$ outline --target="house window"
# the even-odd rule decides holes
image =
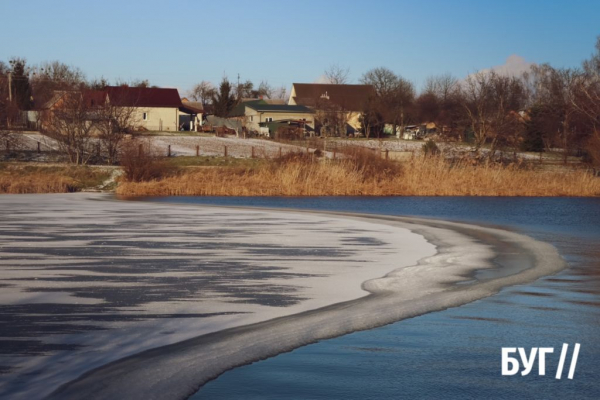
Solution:
[[[143,120],[148,120],[148,114],[149,113],[145,112],[143,114]]]
[[[273,122],[273,118],[271,117],[266,117],[265,120],[267,122]]]
[[[250,116],[250,121],[253,121],[253,116]]]

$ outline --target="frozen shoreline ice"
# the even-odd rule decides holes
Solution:
[[[363,284],[399,268],[409,267],[437,250],[421,236],[403,227],[384,225],[377,221],[353,220],[343,216],[261,210],[241,210],[207,207],[181,207],[165,204],[117,201],[102,194],[70,194],[66,195],[10,195],[0,197],[0,316],[2,320],[0,365],[13,369],[0,375],[0,397],[23,398],[42,397],[85,372],[139,352],[215,332],[299,313],[353,300],[368,295]]]
[[[397,269],[382,277],[366,281],[363,286],[371,295],[313,310],[208,334],[168,346],[147,351],[101,367],[62,387],[53,394],[52,398],[76,398],[82,396],[92,398],[123,397],[140,398],[185,398],[191,395],[204,383],[231,368],[279,354],[316,341],[378,326],[425,313],[460,305],[492,295],[506,286],[527,282],[563,269],[566,265],[553,246],[516,233],[464,224],[414,218],[363,216],[344,214],[334,214],[357,222],[374,220],[381,224],[410,230],[424,236],[438,247],[438,253],[421,259],[418,264]],[[493,267],[491,261],[495,254],[493,246],[480,244],[478,238],[490,236],[504,247],[528,253],[531,261],[530,267],[510,275],[480,280],[471,279],[476,270]],[[314,215],[333,215],[321,213],[310,213]],[[467,284],[454,285],[459,282]]]

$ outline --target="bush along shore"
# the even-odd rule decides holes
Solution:
[[[135,165],[131,172],[126,165],[124,177],[116,189],[117,194],[123,196],[600,196],[600,179],[590,171],[582,169],[550,171],[536,170],[529,165],[521,163],[510,163],[474,162],[470,160],[449,160],[439,155],[416,157],[409,161],[401,162],[383,159],[367,150],[352,149],[337,160],[321,158],[308,154],[294,153],[253,166],[170,169],[159,161],[155,164],[146,162],[143,166]],[[148,169],[152,173],[146,173],[139,168]],[[151,179],[136,179],[148,175]]]
[[[600,177],[584,167],[547,170],[538,169],[535,162],[493,162],[485,158],[477,160],[460,158],[448,159],[438,152],[432,152],[403,161],[388,160],[363,147],[348,147],[334,159],[323,157],[319,150],[313,153],[289,153],[274,159],[246,159],[194,157],[164,157],[146,143],[141,150],[137,143],[122,150],[121,167],[79,166],[59,164],[0,163],[0,193],[61,193],[91,190],[114,190],[118,195],[127,197],[148,196],[588,196],[600,196]],[[113,183],[113,178],[122,170],[122,176]]]

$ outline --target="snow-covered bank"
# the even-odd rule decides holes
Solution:
[[[369,294],[360,285],[395,270],[413,265],[436,252],[435,246],[405,227],[387,225],[374,221],[321,214],[232,209],[118,201],[101,194],[69,194],[65,195],[13,195],[0,197],[0,369],[0,397],[21,398],[40,398],[87,371],[139,352],[215,332],[300,313],[359,298]],[[196,383],[187,383],[187,390]]]
[[[205,335],[172,345],[147,351],[97,369],[62,387],[53,394],[52,398],[113,398],[118,397],[151,399],[156,398],[185,398],[195,392],[200,385],[230,368],[278,354],[322,339],[371,328],[428,312],[456,306],[492,295],[505,286],[531,281],[564,268],[565,264],[554,247],[525,236],[501,230],[447,222],[408,218],[342,215],[356,223],[369,221],[397,228],[407,229],[423,235],[438,246],[437,254],[421,259],[418,264],[399,268],[383,277],[366,281],[364,286],[372,295],[318,309]],[[474,271],[493,267],[491,261],[500,249],[510,252],[525,253],[530,265],[511,274],[473,280]],[[481,244],[482,239],[493,245]]]

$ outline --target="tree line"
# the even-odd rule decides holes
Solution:
[[[413,84],[386,68],[375,68],[362,75],[361,82],[372,85],[376,92],[365,103],[361,118],[363,130],[366,136],[382,136],[385,123],[403,128],[407,125],[428,122],[436,125],[438,136],[443,140],[469,141],[477,151],[485,146],[490,150],[488,154],[492,157],[498,149],[504,149],[541,152],[556,148],[561,149],[565,160],[570,155],[583,155],[600,165],[600,37],[598,37],[594,53],[577,68],[555,68],[548,64],[533,65],[529,71],[519,76],[509,76],[490,71],[483,71],[472,74],[461,80],[448,74],[431,77],[427,80],[420,94],[416,96]]]
[[[414,84],[388,68],[382,67],[371,69],[362,75],[359,82],[373,86],[373,94],[365,99],[360,117],[363,134],[368,137],[383,137],[386,125],[394,132],[401,132],[408,124],[434,123],[440,140],[453,140],[471,143],[477,151],[486,146],[490,158],[499,150],[546,151],[559,148],[566,160],[569,155],[583,155],[600,165],[600,36],[592,55],[576,68],[556,68],[546,64],[532,66],[528,72],[518,76],[510,76],[491,71],[481,71],[461,79],[445,74],[428,78],[419,94],[415,89]],[[77,91],[82,107],[86,106],[84,91],[92,89],[102,89],[110,84],[105,78],[87,81],[82,70],[56,61],[29,66],[24,58],[12,58],[8,64],[0,61],[0,132],[23,111],[45,103],[58,91]],[[189,94],[192,99],[211,106],[215,115],[225,117],[243,98],[286,98],[285,88],[275,88],[263,80],[257,87],[249,80],[235,85],[225,76],[217,88],[209,82],[203,81],[193,87]],[[339,135],[343,134],[347,110],[330,107],[320,104],[320,119],[334,121],[332,125]],[[348,84],[349,70],[335,65],[324,72],[326,82],[337,84]],[[113,121],[125,118],[112,115],[106,124],[111,129],[126,130],[126,123]],[[115,85],[151,87],[147,79],[130,82],[116,81]],[[95,110],[97,120],[101,121],[100,114],[114,114],[117,110]]]

